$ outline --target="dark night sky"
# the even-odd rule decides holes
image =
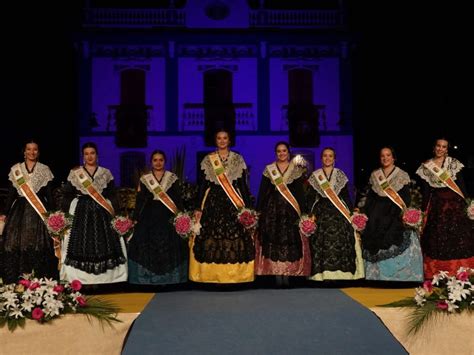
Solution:
[[[412,175],[420,162],[429,157],[434,139],[439,135],[446,136],[460,148],[452,154],[466,163],[469,155],[473,157],[474,147],[466,129],[467,122],[470,117],[469,93],[463,89],[469,82],[472,55],[468,55],[469,44],[467,13],[462,13],[462,9],[447,6],[448,3],[395,1],[381,1],[357,2],[353,1],[351,9],[351,28],[360,40],[354,52],[354,116],[356,132],[356,164],[358,168],[376,167],[379,146],[392,145],[397,150],[400,166],[404,163],[408,172]],[[375,129],[376,135],[368,134],[368,126]]]
[[[69,2],[51,1],[53,2],[39,2],[6,4],[2,12],[4,16],[0,29],[3,34],[3,70],[0,79],[0,104],[2,108],[2,138],[0,142],[0,148],[3,153],[0,162],[0,186],[5,185],[10,166],[22,158],[21,148],[25,141],[32,138],[39,142],[41,151],[40,159],[51,167],[56,176],[63,178],[71,166],[76,163],[76,154],[78,142],[74,121],[77,109],[75,104],[76,96],[74,64],[74,54],[70,40],[70,33],[77,25],[80,13],[78,9],[66,8]]]
[[[426,1],[427,8],[415,1],[348,1],[350,28],[357,41],[352,54],[354,73],[354,104],[356,176],[364,182],[366,172],[377,165],[379,147],[386,144],[394,146],[398,152],[400,164],[404,163],[411,175],[419,162],[429,157],[433,140],[438,135],[446,135],[461,148],[454,154],[467,163],[468,155],[472,161],[474,147],[465,128],[471,113],[469,93],[461,88],[470,85],[472,55],[468,55],[471,40],[468,35],[468,11],[443,2],[439,5]],[[10,165],[21,158],[20,147],[26,138],[35,137],[39,140],[45,161],[59,177],[63,178],[71,166],[77,162],[77,133],[74,121],[77,115],[74,63],[74,54],[69,34],[77,27],[80,11],[79,2],[50,1],[30,4],[27,11],[24,4],[10,5],[10,9],[4,9],[7,20],[2,23],[0,30],[8,35],[3,44],[3,72],[0,77],[2,117],[2,128],[0,174],[5,177]],[[60,134],[50,135],[54,127],[59,128]],[[376,134],[368,134],[369,126]],[[0,186],[7,181],[0,179]]]

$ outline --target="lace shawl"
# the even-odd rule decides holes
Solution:
[[[231,183],[236,180],[242,177],[243,173],[247,168],[246,164],[242,156],[238,154],[231,151],[226,161],[223,161],[222,163],[225,169],[225,173]],[[201,161],[201,170],[203,170],[205,175],[205,179],[217,185],[220,185],[215,174],[209,155],[208,155]]]
[[[29,173],[24,162],[20,163],[20,168],[25,178],[29,183],[34,192],[37,193],[40,189],[48,184],[48,182],[52,181],[54,177],[51,171],[47,165],[37,162],[32,173]],[[16,183],[13,173],[13,166],[9,173],[9,179],[13,184],[17,191],[20,196],[24,197],[23,193]]]
[[[330,185],[338,196],[343,187],[347,184],[348,180],[347,176],[346,176],[342,170],[335,168],[334,169],[329,180],[328,181]],[[313,188],[318,192],[318,194],[325,198],[327,197],[317,181],[317,177],[320,173],[324,174],[323,169],[318,169],[312,173],[309,178],[308,181]]]
[[[178,178],[174,173],[167,171],[165,171],[160,183],[160,185],[165,193],[168,189],[176,182]],[[145,175],[143,175],[140,180],[143,182]],[[144,184],[147,188],[148,190],[148,184],[144,183]],[[149,191],[152,192],[153,194],[153,191]]]
[[[408,174],[403,170],[397,167],[396,166],[394,170],[387,179],[388,182],[393,189],[398,192],[401,189],[406,185],[410,183],[410,178]],[[382,197],[387,197],[386,193],[383,190],[380,185],[377,181],[375,173],[378,169],[372,172],[370,177],[369,182],[373,191],[378,195]]]
[[[109,169],[105,168],[99,166],[92,179],[91,178],[93,185],[100,194],[114,178]],[[73,170],[71,170],[68,176],[67,180],[78,190],[84,195],[88,195],[87,191],[80,182],[77,177]]]
[[[438,177],[433,174],[428,168],[426,168],[424,164],[421,164],[419,168],[417,169],[416,174],[420,176],[424,180],[432,187],[437,188],[442,188],[447,186],[440,181]],[[464,166],[461,162],[454,158],[447,156],[443,165],[443,169],[449,173],[453,180],[456,180],[456,176],[459,171],[461,171]]]
[[[295,180],[302,176],[303,172],[304,172],[304,168],[300,166],[295,164],[292,160],[289,164],[288,168],[286,170],[282,175],[283,181],[286,185],[290,184]],[[266,177],[274,184],[273,180],[270,175],[268,171],[269,170],[265,168],[262,174]]]

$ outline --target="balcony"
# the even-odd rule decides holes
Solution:
[[[205,119],[204,104],[198,103],[186,103],[183,107],[182,116],[180,122],[180,131],[204,131],[205,125]],[[236,125],[235,129],[238,131],[253,131],[257,130],[257,123],[254,111],[253,103],[234,103],[233,105],[235,109]]]
[[[84,9],[84,19],[83,23],[84,27],[95,28],[144,28],[167,27],[187,27],[186,13],[193,9],[159,8],[91,8]],[[330,29],[339,28],[343,23],[343,12],[339,9],[327,9],[323,10],[313,9],[304,10],[276,9],[263,9],[249,10],[249,28],[311,28]]]
[[[131,114],[134,114],[146,118],[146,127],[148,127],[150,123],[150,118],[153,110],[153,106],[147,105],[140,105],[140,107],[134,107],[130,109],[122,105],[109,105],[108,110],[106,130],[108,132],[115,132],[117,129],[117,123],[118,113],[120,110],[125,108],[126,111],[131,111]]]
[[[186,13],[182,10],[174,9],[128,9],[124,8],[120,9],[116,8],[88,8],[84,10],[84,27],[98,27],[105,28],[109,27],[130,28],[142,28],[165,27],[181,27],[185,26]]]
[[[271,27],[286,28],[336,28],[342,25],[342,12],[339,10],[277,10],[262,9],[250,11],[250,27],[259,28]]]
[[[328,131],[328,129],[325,110],[326,106],[324,105],[313,105],[316,111],[315,111],[319,121],[318,128],[320,132],[327,131]],[[288,121],[288,105],[283,105],[281,109],[281,121],[280,130],[283,131],[287,131],[289,130]]]

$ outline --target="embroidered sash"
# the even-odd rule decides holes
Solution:
[[[405,210],[407,207],[405,203],[397,191],[396,191],[390,186],[389,182],[386,178],[381,169],[379,169],[374,172],[376,179],[377,182],[382,189],[385,193],[401,210]]]
[[[38,214],[44,222],[46,217],[47,211],[43,204],[37,195],[34,191],[29,184],[27,176],[24,176],[20,166],[20,164],[15,164],[12,168],[12,172],[16,183],[23,193],[25,198]]]
[[[37,195],[31,187],[26,176],[24,176],[19,163],[12,167],[12,172],[16,183],[23,193],[26,199],[38,214],[42,220],[46,223],[46,219],[47,211],[43,204]],[[52,236],[51,237],[53,240],[53,245],[55,256],[61,261],[61,243],[60,239]],[[58,267],[60,267],[60,261]]]
[[[295,210],[301,217],[301,211],[298,202],[286,185],[283,180],[283,177],[277,168],[276,163],[272,163],[272,164],[265,166],[273,182],[277,189],[280,193],[285,199]]]
[[[85,188],[89,195],[91,197],[102,207],[106,210],[113,216],[116,214],[111,204],[104,198],[100,192],[98,192],[86,171],[84,171],[83,167],[79,167],[73,171],[76,176],[83,187]]]
[[[351,219],[351,213],[347,207],[344,203],[335,192],[331,186],[325,175],[321,169],[317,174],[314,172],[316,175],[316,180],[323,191],[327,197],[348,221],[352,224]]]
[[[465,198],[462,192],[455,182],[454,181],[448,172],[442,168],[438,167],[434,162],[435,161],[431,160],[423,164],[425,167],[444,184],[449,188],[460,196],[464,199]]]
[[[237,210],[246,206],[242,198],[237,192],[225,173],[225,169],[217,153],[210,153],[209,158],[215,174],[220,185],[223,189]]]
[[[173,214],[177,214],[178,209],[174,202],[169,195],[165,192],[160,184],[152,173],[150,173],[142,176],[140,179],[151,193],[154,195],[154,200],[158,200],[164,204]],[[164,179],[167,176],[165,171]]]

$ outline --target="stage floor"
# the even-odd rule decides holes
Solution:
[[[402,299],[406,297],[414,296],[414,287],[408,288],[391,289],[385,288],[353,287],[348,287],[339,289],[344,292],[344,293],[367,308],[370,308]],[[102,297],[114,302],[121,308],[123,313],[134,313],[141,312],[155,294],[154,292],[133,292],[125,293],[113,293],[100,295]]]
[[[0,354],[22,353],[37,354],[75,354],[79,353],[104,354],[120,354],[129,329],[134,321],[150,302],[160,304],[178,297],[178,293],[189,293],[190,289],[176,290],[165,289],[153,289],[149,292],[127,292],[101,293],[97,295],[114,302],[122,309],[119,316],[123,323],[116,324],[113,328],[100,326],[96,321],[90,322],[83,315],[69,315],[45,325],[29,320],[24,328],[11,333],[5,327],[0,329],[0,337],[2,341],[0,348]],[[375,314],[380,321],[410,354],[421,355],[446,354],[446,353],[474,355],[474,338],[471,333],[474,315],[469,313],[457,315],[441,315],[430,321],[422,333],[410,338],[406,336],[407,318],[411,309],[383,308],[378,306],[408,297],[412,297],[416,286],[393,288],[386,288],[391,285],[385,283],[379,287],[330,287],[326,283],[308,288],[331,288],[339,290]],[[237,298],[246,297],[247,290],[233,291],[226,290],[219,298]],[[31,348],[31,344],[41,343],[46,335],[49,339],[46,345]],[[285,293],[297,293],[304,290],[297,288],[293,290],[280,290]],[[278,290],[273,289],[262,292],[280,294]],[[323,309],[315,313],[318,315],[328,310]],[[205,294],[201,293],[201,298],[208,299]],[[295,298],[291,298],[285,304],[293,302]],[[249,289],[250,293],[255,293],[256,289]],[[298,316],[304,318],[305,311]],[[318,292],[314,292],[316,300]],[[318,307],[324,307],[324,302]]]

